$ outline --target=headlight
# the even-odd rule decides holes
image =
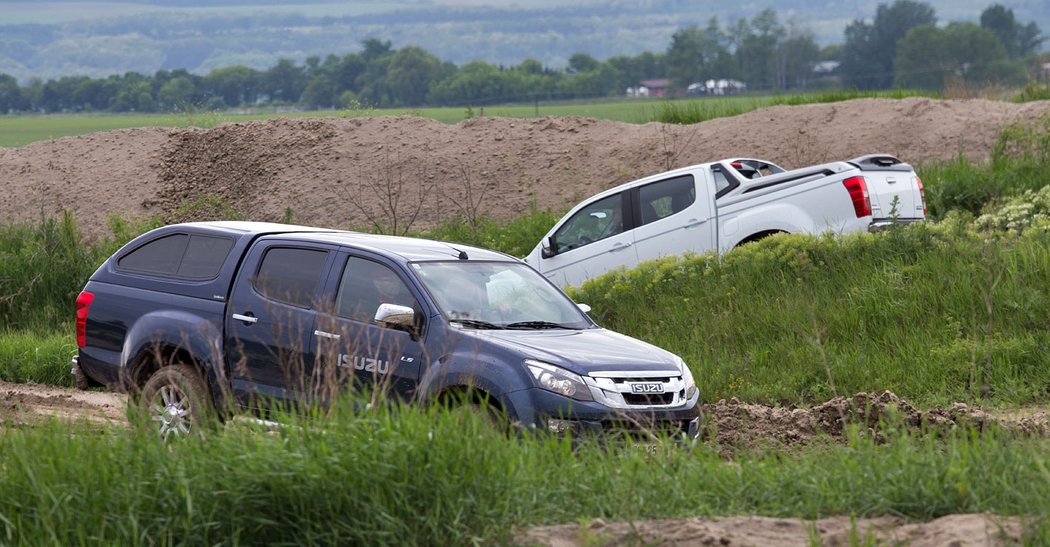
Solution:
[[[589,388],[585,383],[581,376],[551,364],[526,358],[524,362],[540,388],[581,401],[594,401]]]
[[[685,398],[689,400],[697,393],[698,389],[690,369],[686,363],[681,358],[676,356],[676,363],[681,369],[686,386]]]

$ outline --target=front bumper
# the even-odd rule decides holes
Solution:
[[[668,439],[691,441],[698,438],[700,433],[700,417],[687,420],[671,420],[646,424],[629,420],[588,421],[584,420],[565,420],[554,418],[547,418],[547,430],[552,433],[563,435],[568,434],[575,437],[588,436],[619,436],[641,441]]]
[[[668,437],[696,439],[700,431],[700,414],[697,394],[682,404],[674,406],[657,406],[645,409],[633,408],[629,410],[614,409],[598,403],[577,401],[539,388],[531,388],[510,394],[511,411],[522,427],[560,434],[583,435],[623,435],[638,439],[652,439]]]

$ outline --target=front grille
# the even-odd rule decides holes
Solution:
[[[685,404],[685,383],[683,377],[665,372],[594,372],[584,378],[585,382],[589,385],[596,401],[612,408],[633,409],[642,409],[658,407],[670,407]]]
[[[669,405],[674,403],[676,393],[652,394],[645,395],[641,394],[626,393],[622,395],[627,405],[644,405],[648,406],[659,405]]]

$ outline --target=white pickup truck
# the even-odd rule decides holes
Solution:
[[[729,159],[686,167],[654,175],[604,191],[577,205],[551,229],[525,260],[560,286],[574,285],[619,267],[633,267],[642,261],[689,252],[700,254],[714,250],[722,252],[776,233],[844,233],[878,229],[892,223],[909,223],[925,219],[925,202],[922,185],[911,166],[888,154],[872,154],[846,161],[828,163],[787,171],[768,161],[745,158]]]

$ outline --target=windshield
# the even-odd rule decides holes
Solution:
[[[418,262],[411,265],[448,319],[463,326],[472,328],[541,329],[563,328],[574,329],[589,328],[593,325],[574,303],[539,274],[523,263],[505,262],[452,261],[448,262]]]

